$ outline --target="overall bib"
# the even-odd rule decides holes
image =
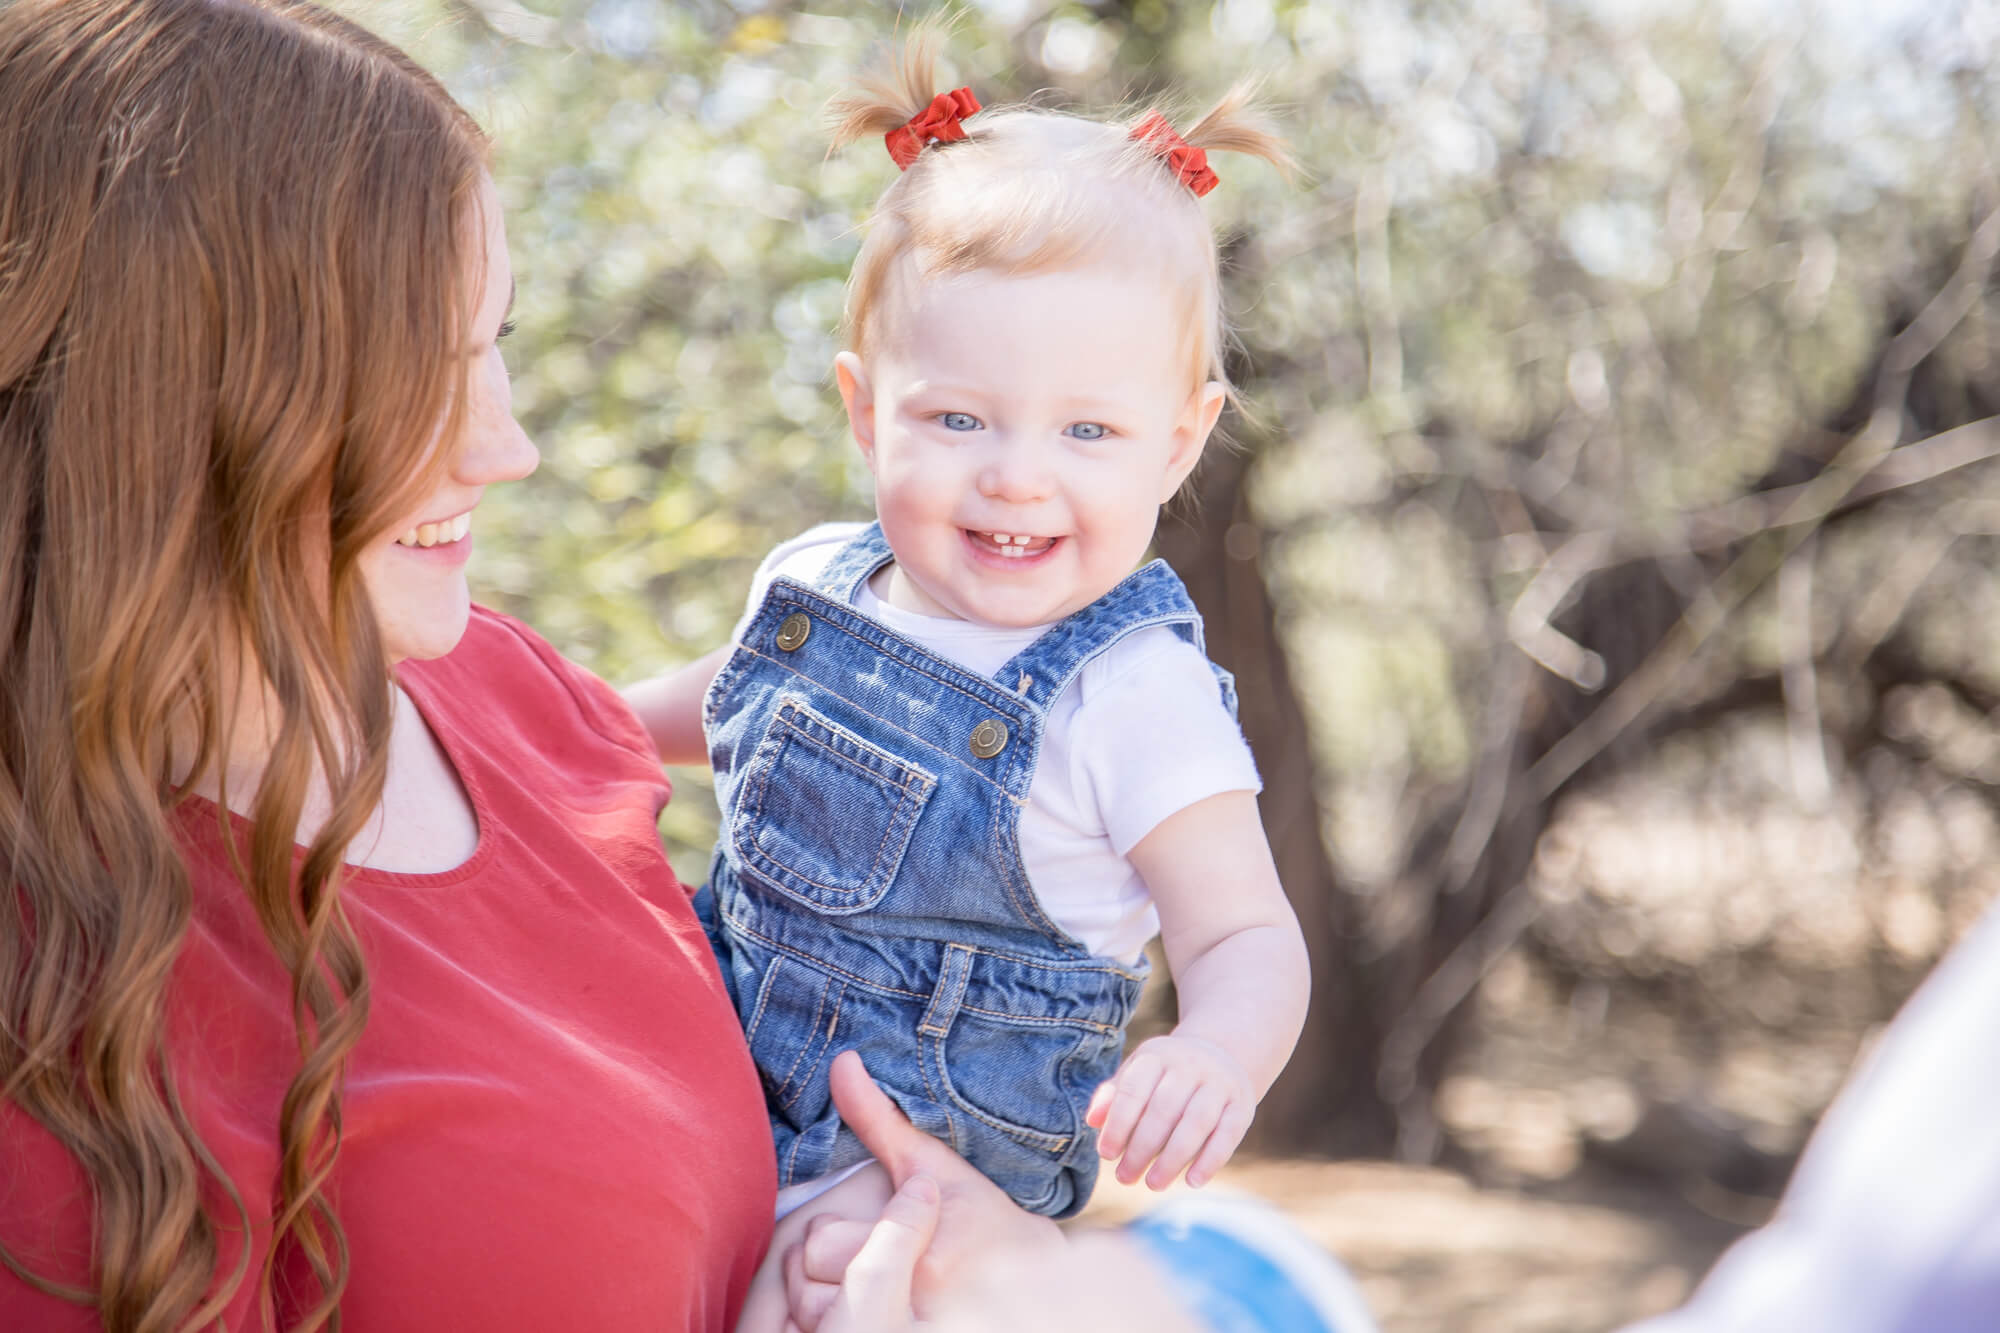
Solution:
[[[781,1187],[815,1179],[868,1156],[832,1107],[826,1074],[833,1054],[852,1047],[915,1126],[946,1141],[1028,1210],[1062,1218],[1088,1201],[1100,1159],[1082,1115],[1096,1087],[1114,1073],[1147,966],[1094,956],[1045,915],[1023,865],[1016,833],[1040,751],[1047,710],[1087,662],[1129,633],[1164,624],[1200,649],[1201,621],[1177,576],[1156,560],[1045,632],[988,679],[929,651],[853,608],[856,591],[893,556],[876,524],[843,545],[813,584],[775,578],[704,700],[704,721],[724,824],[707,887],[697,900],[763,1080],[776,1143]],[[1219,688],[1233,714],[1233,684],[1218,668]]]

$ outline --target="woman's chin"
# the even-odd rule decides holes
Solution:
[[[469,591],[461,578],[453,596],[416,597],[410,589],[402,590],[401,594],[377,601],[385,648],[391,661],[435,659],[449,654],[462,639],[468,623],[470,606]]]

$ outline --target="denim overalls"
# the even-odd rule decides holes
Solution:
[[[707,888],[698,901],[767,1091],[782,1186],[814,1179],[868,1155],[831,1106],[826,1070],[834,1053],[852,1047],[917,1127],[946,1141],[1030,1211],[1066,1217],[1087,1202],[1098,1170],[1094,1134],[1082,1120],[1091,1093],[1115,1071],[1146,968],[1095,956],[1046,917],[1022,865],[1016,831],[1037,762],[1046,711],[1089,659],[1143,626],[1166,625],[1200,648],[1201,622],[1180,581],[1161,561],[1150,562],[1096,602],[1053,626],[988,679],[932,653],[853,608],[859,587],[893,556],[873,523],[838,550],[814,586],[775,578],[704,701],[704,721],[724,824]],[[1224,701],[1234,711],[1233,685],[1217,670]]]

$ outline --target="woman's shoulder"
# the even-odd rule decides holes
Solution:
[[[406,688],[420,691],[428,713],[449,715],[479,730],[510,730],[522,740],[544,747],[574,735],[579,725],[601,739],[657,764],[655,753],[642,725],[615,691],[596,675],[564,657],[555,647],[518,619],[474,604],[463,637],[451,653],[436,659],[400,663],[397,675]]]

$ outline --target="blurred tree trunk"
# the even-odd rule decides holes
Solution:
[[[1187,512],[1164,521],[1157,536],[1160,553],[1180,574],[1204,617],[1211,657],[1236,676],[1242,728],[1255,754],[1264,785],[1259,804],[1277,868],[1304,931],[1312,965],[1313,991],[1305,1027],[1293,1059],[1260,1108],[1249,1143],[1266,1152],[1384,1155],[1395,1141],[1395,1118],[1377,1093],[1376,1062],[1384,1028],[1381,1009],[1369,993],[1372,974],[1353,902],[1342,889],[1323,840],[1318,797],[1320,787],[1303,714],[1262,565],[1263,535],[1245,500],[1244,484],[1255,455],[1216,445],[1200,469]]]

